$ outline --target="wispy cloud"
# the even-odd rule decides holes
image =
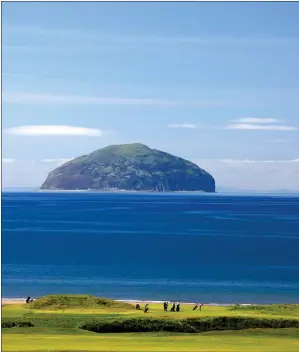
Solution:
[[[33,80],[44,80],[56,82],[62,82],[63,80],[61,78],[55,77],[39,76],[27,74],[19,73],[3,72],[2,75],[4,77],[20,79]]]
[[[22,74],[15,73],[3,72],[2,75],[4,77],[22,78],[26,78],[26,79],[28,78],[33,79],[31,78],[36,78],[36,77],[32,75]]]
[[[3,101],[7,103],[34,104],[64,105],[135,105],[164,106],[176,106],[180,105],[185,106],[223,106],[230,105],[222,101],[190,101],[174,100],[162,99],[140,98],[131,98],[109,97],[83,96],[64,95],[52,94],[30,93],[23,93],[3,92]]]
[[[261,124],[276,123],[280,123],[280,120],[273,118],[262,118],[248,117],[244,117],[246,118],[241,118],[233,120],[231,121],[234,122],[249,124]]]
[[[198,159],[193,161],[197,164],[212,174],[216,180],[217,186],[224,186],[233,189],[237,189],[261,191],[287,190],[299,191],[299,180],[298,176],[299,168],[299,158],[289,158],[277,160],[273,160],[272,158],[262,160],[252,159]]]
[[[2,158],[2,162],[5,163],[14,163],[15,160],[11,158]]]
[[[181,124],[171,124],[166,127],[171,128],[187,129],[195,129],[198,127],[193,124],[185,123]]]
[[[52,159],[42,159],[41,162],[46,163],[64,164],[65,163],[73,159],[74,158],[56,158]]]
[[[103,135],[103,131],[99,129],[93,128],[77,127],[73,126],[59,125],[29,125],[25,126],[19,126],[6,129],[3,131],[7,134],[25,136],[34,136],[51,135],[62,136],[60,135],[69,136],[88,136],[97,137]]]
[[[294,131],[298,130],[298,127],[293,126],[281,125],[265,125],[259,124],[261,125],[256,124],[252,124],[241,123],[237,124],[228,124],[230,125],[226,126],[226,129],[237,130],[256,130],[275,131]]]
[[[112,35],[93,30],[88,30],[49,28],[38,26],[31,26],[5,25],[3,28],[3,35],[11,34],[24,35],[31,35],[37,37],[55,37],[57,40],[63,37],[69,40],[73,39],[77,41],[91,41],[95,43],[132,44],[139,44],[143,45],[154,44],[170,45],[174,44],[185,45],[221,45],[266,46],[299,46],[299,38],[287,37],[261,37],[263,36],[255,37],[225,36],[220,35],[216,36],[194,37],[190,36],[186,37],[160,36],[148,36],[144,35],[134,36],[127,36],[122,34]]]
[[[289,141],[289,139],[281,138],[274,138],[269,140],[266,142],[273,143],[288,143]]]
[[[222,163],[235,164],[243,164],[268,163],[299,163],[299,159],[287,160],[253,160],[247,159],[243,160],[233,159],[222,159],[221,161]]]
[[[16,53],[31,54],[38,53],[54,55],[61,54],[70,56],[75,54],[84,53],[93,54],[110,53],[122,53],[127,51],[126,46],[104,44],[102,43],[96,43],[94,44],[82,41],[81,40],[80,45],[76,45],[76,43],[69,42],[65,44],[55,42],[51,44],[47,45],[34,45],[30,44],[26,45],[2,45],[2,51],[4,54],[9,53]]]

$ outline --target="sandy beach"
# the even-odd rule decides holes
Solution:
[[[2,299],[1,301],[2,305],[15,304],[23,304],[25,303],[25,299],[12,299],[6,298],[8,299]]]
[[[2,305],[25,304],[26,298],[2,298]],[[135,304],[139,303],[140,304],[146,304],[144,303],[153,304],[163,304],[164,301],[154,301],[150,300],[146,301],[147,300],[115,300],[115,301],[128,303]],[[226,304],[208,303],[203,304],[206,306],[227,306],[232,305],[235,303],[230,304]],[[202,302],[179,302],[183,305],[190,305],[199,304]],[[249,306],[253,304],[251,304],[244,303],[239,305],[245,306]],[[35,298],[33,299],[38,299],[39,297]],[[169,302],[172,303],[172,301]]]
[[[5,298],[3,299],[2,300],[2,305],[15,304],[24,304],[26,299],[27,298],[13,299],[9,298]],[[116,300],[116,301],[128,303],[134,304],[141,303],[157,304],[161,303],[162,305],[163,301],[151,301],[133,300]],[[192,305],[195,303],[185,302],[187,303],[182,303],[185,305]]]

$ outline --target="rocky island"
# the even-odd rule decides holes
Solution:
[[[142,144],[135,143],[133,144],[113,145],[95,151],[88,155],[81,156],[70,161],[51,171],[40,189],[47,190],[76,190],[129,191],[151,191],[160,192],[183,191],[192,191],[215,192],[215,180],[210,174],[193,163],[182,158],[154,149],[152,149]]]

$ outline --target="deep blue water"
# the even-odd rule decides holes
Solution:
[[[2,193],[2,296],[17,298],[29,295],[34,297],[51,293],[88,293],[118,299],[197,301],[208,303],[250,303],[299,302],[299,198],[278,196],[241,196],[188,194],[76,193],[37,192],[33,193]]]

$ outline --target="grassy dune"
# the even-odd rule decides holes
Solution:
[[[91,299],[88,304],[85,299],[85,308],[80,308],[81,302],[76,305],[73,300],[69,308],[63,302],[57,305],[57,300],[52,304],[37,303],[33,305],[14,304],[2,307],[2,319],[22,319],[33,322],[34,327],[18,327],[2,329],[2,351],[123,351],[257,351],[299,351],[299,328],[277,329],[254,329],[235,331],[217,331],[194,334],[161,332],[151,333],[140,333],[100,334],[82,330],[77,327],[88,321],[97,320],[125,319],[136,317],[142,318],[146,317],[182,319],[186,318],[232,316],[241,317],[299,319],[299,305],[282,305],[239,307],[220,307],[204,306],[202,311],[192,311],[192,306],[182,304],[180,313],[163,312],[162,304],[150,304],[149,313],[145,314],[141,311],[137,311],[128,305],[110,301],[103,304],[93,304],[98,300]]]

